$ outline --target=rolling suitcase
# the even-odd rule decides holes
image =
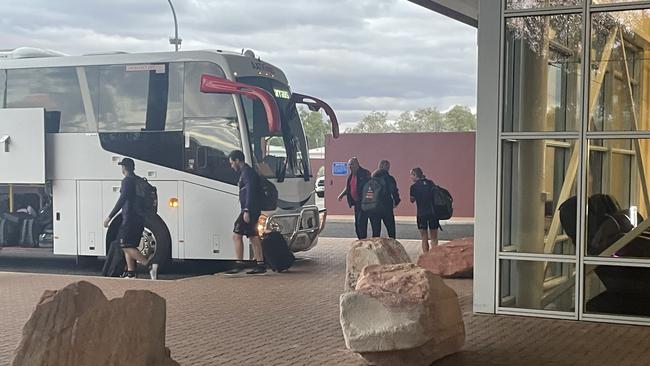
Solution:
[[[20,233],[19,224],[8,218],[4,217],[5,218],[0,218],[0,246],[17,245],[19,241],[20,237]]]
[[[282,234],[278,232],[270,232],[272,233],[265,234],[262,239],[262,245],[264,260],[274,272],[281,272],[285,271],[291,267],[295,261],[295,257],[288,247],[287,243]]]
[[[102,270],[102,275],[106,277],[119,277],[126,269],[126,262],[124,254],[122,249],[116,240],[110,243],[106,258]]]

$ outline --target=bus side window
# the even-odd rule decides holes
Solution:
[[[6,108],[44,108],[50,112],[58,112],[60,116],[60,125],[57,132],[95,132],[87,130],[87,120],[83,104],[76,68],[72,67],[52,67],[50,68],[24,69],[12,69],[6,71]]]

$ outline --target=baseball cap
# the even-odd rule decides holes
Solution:
[[[124,158],[117,164],[123,166],[124,166],[131,169],[132,171],[135,167],[135,165],[134,160],[133,160],[129,158]]]

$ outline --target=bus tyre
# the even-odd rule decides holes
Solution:
[[[140,249],[146,257],[150,259],[150,263],[157,263],[161,270],[168,266],[171,262],[171,237],[167,227],[162,218],[157,215],[153,215],[146,218],[144,231]],[[147,249],[147,244],[153,244],[153,248],[149,247]]]
[[[150,263],[155,263],[159,264],[159,271],[163,269],[171,263],[171,237],[168,229],[163,220],[157,215],[153,215],[146,218],[143,232],[139,248],[140,252],[146,257],[150,259]],[[111,245],[118,245],[115,242],[121,223],[121,215],[117,215],[111,223],[107,232],[106,241],[107,254]]]

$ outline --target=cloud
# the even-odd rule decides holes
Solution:
[[[281,2],[266,0],[177,0],[175,5],[184,49],[219,49],[239,51],[243,48],[251,48],[265,60],[284,70],[294,90],[318,96],[330,102],[344,123],[356,122],[371,110],[382,110],[397,115],[402,111],[434,106],[444,110],[455,104],[463,104],[474,108],[476,103],[476,30],[404,0],[286,0]],[[130,52],[160,51],[171,50],[168,39],[173,33],[173,21],[167,1],[95,0],[91,2],[80,0],[23,0],[19,2],[1,2],[0,7],[3,38],[0,47],[4,49],[25,46],[49,48],[72,54],[120,50]]]

